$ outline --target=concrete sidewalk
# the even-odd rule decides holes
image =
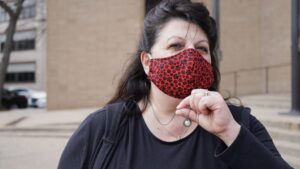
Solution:
[[[57,168],[58,161],[67,141],[77,127],[85,117],[99,108],[89,108],[87,109],[66,110],[54,111],[48,111],[44,109],[29,109],[19,110],[17,109],[0,113],[0,169],[34,169],[36,168],[51,169]]]
[[[36,127],[44,125],[54,124],[75,123],[79,123],[89,114],[100,108],[73,109],[75,110],[58,110],[48,111],[45,109],[37,109],[29,108],[27,109],[15,109],[10,111],[6,111],[0,112],[0,128],[12,126],[17,127]]]

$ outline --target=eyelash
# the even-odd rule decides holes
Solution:
[[[182,45],[179,43],[175,43],[171,44],[168,48],[175,49],[173,50],[177,50],[181,49]],[[195,48],[201,51],[200,52],[208,53],[209,51],[207,48],[207,47],[200,46],[200,47]]]
[[[205,47],[198,47],[197,49],[202,51],[203,52],[208,53],[208,49]]]
[[[175,44],[171,44],[169,47],[169,48],[178,49],[182,46],[182,45],[178,43],[173,43]]]

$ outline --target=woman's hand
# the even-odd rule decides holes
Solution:
[[[217,92],[210,91],[203,89],[196,89],[192,91],[191,95],[182,100],[177,107],[176,114],[189,118],[200,125],[204,129],[220,138],[227,146],[231,145],[236,138],[239,133],[240,129],[240,125],[235,121],[226,103],[221,95]]]

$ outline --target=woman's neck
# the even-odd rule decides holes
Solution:
[[[181,100],[167,95],[160,90],[154,85],[151,86],[150,99],[151,105],[148,106],[150,106],[152,105],[156,112],[161,115],[168,115],[172,114],[176,111],[176,107],[179,103]]]
[[[142,115],[148,128],[155,136],[164,141],[175,141],[179,139],[183,138],[190,134],[198,125],[194,123],[188,128],[183,126],[183,122],[185,118],[174,114],[177,106],[181,100],[167,95],[160,90],[152,84],[150,92],[150,103],[148,103],[146,108]],[[139,104],[140,107],[143,107],[144,105],[142,101],[140,101]]]

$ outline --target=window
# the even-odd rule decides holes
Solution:
[[[19,31],[14,34],[14,41],[12,47],[12,51],[19,51],[30,50],[34,50],[35,48],[36,30],[34,29],[30,30],[27,30]],[[3,52],[6,38],[6,35],[4,34],[2,35],[0,35],[0,52]]]
[[[7,73],[6,76],[6,82],[11,83],[22,83],[31,82],[35,82],[35,73],[33,72],[15,72],[11,73]]]
[[[36,14],[35,4],[32,5],[23,7],[23,8],[20,15],[20,19],[34,18]]]
[[[22,40],[14,41],[12,47],[12,51],[18,51],[31,50],[35,49],[35,39],[24,39],[26,40]],[[3,52],[4,48],[4,46],[5,42],[2,42],[1,45],[1,52]]]
[[[36,15],[36,5],[34,4],[30,4],[32,5],[28,5],[24,6],[20,14],[19,19],[23,19],[34,18]],[[1,10],[0,13],[0,23],[4,22],[8,22],[9,20],[9,16],[7,12],[3,10]]]
[[[35,63],[20,63],[16,64],[10,64],[8,68],[8,71],[5,78],[6,82],[11,83],[26,83],[35,82]]]
[[[9,16],[8,15],[5,11],[1,10],[0,13],[0,23],[3,22],[5,22],[9,20]]]

